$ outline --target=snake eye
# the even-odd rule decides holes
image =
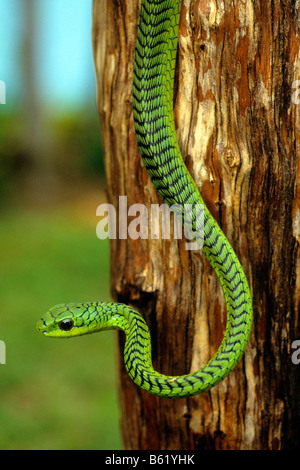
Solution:
[[[63,319],[59,324],[59,328],[63,331],[67,331],[71,330],[74,325],[74,324],[73,320],[69,319]]]

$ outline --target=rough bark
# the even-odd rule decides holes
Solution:
[[[211,212],[221,226],[238,255],[249,280],[254,302],[254,325],[249,345],[243,359],[229,377],[209,392],[189,399],[160,399],[140,390],[128,377],[122,362],[123,336],[119,338],[121,423],[125,449],[279,449],[296,448],[300,440],[299,417],[300,406],[299,385],[300,367],[291,362],[291,344],[299,337],[299,197],[296,192],[297,158],[300,142],[300,106],[292,103],[293,82],[300,78],[299,45],[299,1],[183,0],[181,19],[174,105],[175,121],[183,157]],[[111,240],[111,278],[113,299],[136,306],[148,321],[152,335],[154,367],[159,371],[174,375],[186,373],[202,366],[215,352],[223,336],[226,320],[226,309],[220,285],[209,264],[201,253],[186,251],[184,240],[117,240]],[[93,42],[98,85],[98,102],[105,155],[108,201],[118,207],[118,195],[128,195],[128,205],[136,203],[161,203],[142,164],[135,140],[132,113],[132,82],[133,60],[140,2],[136,0],[94,0]]]

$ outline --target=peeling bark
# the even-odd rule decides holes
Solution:
[[[299,176],[300,106],[292,102],[293,82],[300,78],[299,1],[183,0],[181,19],[174,105],[174,115],[182,155],[209,209],[220,225],[239,257],[249,281],[254,303],[254,325],[249,345],[243,359],[229,376],[211,391],[189,399],[166,400],[155,397],[139,389],[128,377],[122,362],[123,336],[119,338],[118,354],[120,358],[119,383],[124,448],[132,449],[296,449],[300,439],[300,411],[299,379],[300,367],[291,362],[291,346],[293,341],[300,338],[299,321],[300,286],[299,245]],[[202,254],[185,250],[185,240],[117,240],[111,240],[111,274],[113,299],[138,307],[148,323],[152,335],[154,367],[163,373],[177,375],[198,369],[214,354],[222,339],[226,324],[226,307],[219,283],[210,265]],[[136,203],[152,204],[161,202],[143,166],[135,140],[132,113],[132,83],[133,61],[139,10],[139,0],[94,0],[93,44],[98,85],[98,103],[105,156],[108,201],[118,207],[119,195],[127,195],[129,205]]]

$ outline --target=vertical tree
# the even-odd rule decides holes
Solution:
[[[299,48],[300,44],[298,1],[290,0],[283,1],[183,0],[182,5],[174,105],[174,113],[180,147],[187,165],[209,209],[220,225],[237,253],[249,280],[254,302],[254,325],[250,342],[243,359],[227,379],[207,393],[188,399],[160,399],[140,390],[129,378],[122,364],[123,337],[119,339],[120,371],[120,397],[124,445],[125,449],[281,449],[296,448],[300,438],[300,400],[297,385],[300,369],[291,360],[293,340],[299,339],[299,212],[296,176],[300,137],[300,108],[293,100],[293,84],[300,76]],[[214,272],[201,253],[186,251],[184,240],[117,240],[111,240],[111,274],[113,299],[138,307],[148,323],[152,334],[154,367],[169,375],[179,375],[198,369],[214,354],[222,339],[226,323],[226,309],[222,292]],[[132,118],[132,85],[133,61],[140,2],[136,0],[94,0],[93,42],[98,85],[98,101],[106,165],[108,201],[118,207],[119,195],[127,195],[129,205],[137,202],[162,203],[147,176],[137,149]]]
[[[37,0],[25,0],[22,5],[22,13],[24,16],[24,29],[23,44],[21,49],[22,79],[24,85],[22,89],[23,94],[22,98],[24,107],[24,132],[23,137],[25,154],[26,158],[25,164],[30,163],[28,167],[25,180],[31,192],[39,191],[39,198],[46,193],[46,190],[55,184],[55,177],[52,164],[53,154],[53,145],[50,137],[51,131],[47,125],[47,120],[40,94],[38,77],[37,72],[37,47],[39,43],[38,37],[39,9],[41,6]],[[43,192],[38,189],[43,187]]]
[[[22,61],[22,68],[24,87],[24,94],[23,98],[25,106],[25,111],[26,117],[25,121],[26,131],[26,146],[28,150],[29,156],[35,168],[40,168],[43,164],[43,159],[41,159],[41,152],[43,140],[44,126],[43,128],[42,109],[39,98],[37,78],[36,55],[36,47],[38,43],[37,36],[37,25],[38,17],[36,0],[26,0],[23,5],[23,8],[25,28],[23,40]]]

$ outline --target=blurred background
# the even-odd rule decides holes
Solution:
[[[91,38],[92,20],[92,0],[0,0],[0,78],[6,85],[5,103],[0,105],[0,335],[6,346],[6,365],[0,365],[0,449],[120,449],[119,412],[117,397],[115,346],[115,332],[108,332],[66,340],[46,339],[35,331],[35,323],[51,306],[63,302],[95,300],[110,300],[109,285],[109,241],[96,238],[96,207],[105,201],[105,183],[100,131],[96,102],[96,90]]]

